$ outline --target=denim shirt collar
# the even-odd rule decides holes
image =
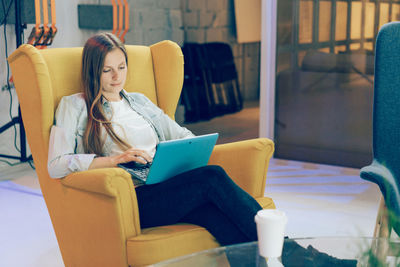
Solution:
[[[120,93],[121,97],[127,100],[130,106],[132,107],[133,105],[134,100],[130,97],[124,89],[122,89]],[[110,107],[109,101],[104,97],[101,98],[101,99],[104,111],[108,114],[111,112]]]
[[[131,106],[135,105],[134,104],[134,99],[130,97],[129,96],[127,92],[123,89],[122,89],[120,93],[120,95],[128,101]]]

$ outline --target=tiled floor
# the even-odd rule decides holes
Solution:
[[[287,231],[288,237],[327,236],[372,236],[374,228],[380,195],[379,188],[374,184],[365,181],[360,178],[358,169],[354,169],[307,163],[274,159],[268,173],[267,185],[265,194],[272,196],[278,208],[286,211],[289,217]]]
[[[286,212],[289,218],[286,233],[289,237],[329,236],[371,236],[373,231],[380,193],[376,186],[359,178],[357,169],[343,168],[331,166],[276,159],[272,159],[268,173],[267,185],[265,195],[272,197],[278,208]],[[5,164],[0,164],[0,266],[49,267],[63,266],[62,260],[51,224],[35,173],[27,163],[10,167]],[[185,125],[196,133],[211,131],[210,128],[221,133],[221,142],[240,140],[257,136],[258,129],[257,119],[259,110],[253,104],[241,112],[215,119],[208,123]],[[12,143],[13,137],[13,131],[1,134],[0,154],[8,153],[15,153]],[[8,116],[0,102],[0,122],[6,122]]]

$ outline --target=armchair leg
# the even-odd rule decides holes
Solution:
[[[381,196],[380,203],[378,211],[374,233],[374,237],[377,238],[386,238],[390,237],[390,231],[388,210],[385,203],[383,196]]]
[[[378,211],[374,233],[374,238],[378,238],[373,243],[371,248],[373,253],[378,261],[378,262],[382,263],[386,262],[386,258],[389,252],[389,242],[388,238],[390,237],[391,231],[391,226],[390,226],[388,210],[384,199],[381,195],[380,203]]]

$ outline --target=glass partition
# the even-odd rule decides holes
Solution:
[[[372,159],[372,116],[374,65],[374,44],[379,29],[383,24],[400,19],[400,1],[388,0],[373,1],[358,0],[278,0],[277,58],[275,135],[276,149],[275,157],[353,167],[360,167],[369,164]]]

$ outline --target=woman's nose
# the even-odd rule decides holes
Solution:
[[[119,72],[115,71],[114,70],[112,78],[115,80],[118,79],[118,73]]]

